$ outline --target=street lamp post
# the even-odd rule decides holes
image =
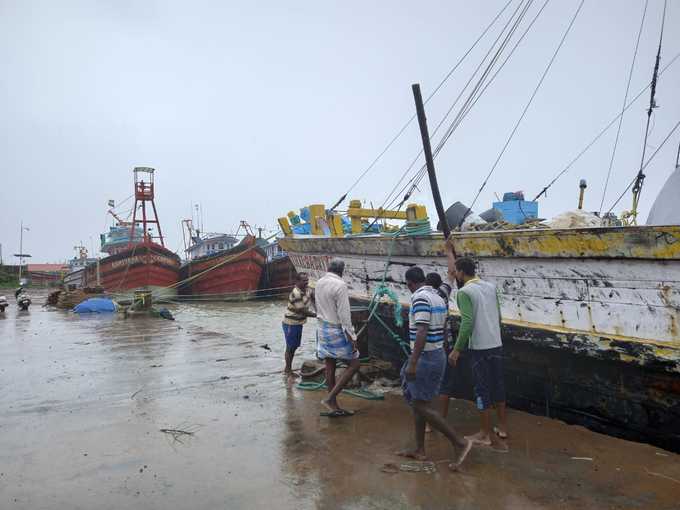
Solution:
[[[20,244],[19,263],[20,261],[19,268],[19,281],[21,282],[23,262],[24,255],[23,248],[23,232],[24,230],[28,231],[31,230],[27,227],[23,227],[23,220],[21,221],[20,234]]]

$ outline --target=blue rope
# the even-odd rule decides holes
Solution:
[[[400,236],[409,237],[428,235],[433,231],[430,226],[429,217],[422,220],[409,221],[393,234],[390,234],[391,239],[388,250],[388,254],[382,278],[373,295],[369,307],[369,315],[367,323],[376,318],[381,325],[387,330],[393,340],[395,340],[406,355],[409,355],[410,345],[403,340],[399,335],[395,333],[378,313],[378,307],[380,303],[380,299],[386,295],[393,304],[393,311],[395,324],[398,328],[403,326],[402,306],[396,294],[386,285],[387,273],[391,261],[393,249],[396,242]]]

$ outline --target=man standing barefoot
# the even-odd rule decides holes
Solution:
[[[399,455],[419,460],[426,460],[424,440],[426,424],[446,436],[456,453],[454,461],[449,467],[454,470],[459,468],[472,447],[471,441],[458,435],[442,416],[435,410],[431,403],[438,393],[446,362],[446,357],[443,349],[444,331],[448,311],[442,298],[431,287],[425,284],[425,275],[420,267],[411,267],[406,273],[406,283],[412,294],[409,316],[409,329],[412,353],[402,368],[402,387],[405,399],[413,408],[416,445],[415,449],[398,452]]]
[[[344,261],[334,258],[329,264],[327,273],[317,282],[315,292],[318,324],[317,337],[317,358],[325,360],[326,380],[329,392],[327,397],[320,402],[326,409],[321,415],[333,418],[353,415],[353,412],[340,408],[336,398],[358,370],[360,366],[358,349],[356,343],[356,335],[351,320],[350,305],[347,285],[342,278],[344,271]],[[336,382],[335,373],[338,359],[346,362],[348,366],[340,378]]]
[[[296,377],[292,370],[292,364],[296,349],[300,346],[302,335],[303,327],[306,322],[308,317],[314,317],[317,315],[310,309],[314,302],[314,291],[308,286],[309,280],[307,273],[302,272],[297,274],[295,285],[289,295],[287,308],[283,320],[283,329],[286,343],[285,358],[285,365],[284,374],[289,377]]]

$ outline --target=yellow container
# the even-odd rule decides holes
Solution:
[[[326,213],[325,205],[321,204],[313,204],[309,206],[310,215],[311,231],[312,235],[323,235],[323,230],[320,225],[318,219],[325,219]]]
[[[292,234],[292,229],[289,222],[287,217],[280,217],[279,219],[278,217],[278,222],[281,229],[285,236],[291,236]]]
[[[407,221],[423,220],[428,218],[426,207],[423,205],[413,204],[409,204],[406,209]]]

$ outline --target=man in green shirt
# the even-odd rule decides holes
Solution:
[[[494,450],[507,451],[507,446],[502,440],[507,438],[503,360],[500,306],[497,289],[493,283],[482,280],[476,276],[475,262],[468,257],[456,258],[449,256],[449,276],[456,280],[459,289],[456,298],[461,317],[457,339],[449,358],[449,363],[455,366],[462,352],[470,356],[474,384],[475,402],[481,414],[481,430],[469,438],[476,444],[491,446]],[[491,430],[491,407],[496,408],[499,424]]]

